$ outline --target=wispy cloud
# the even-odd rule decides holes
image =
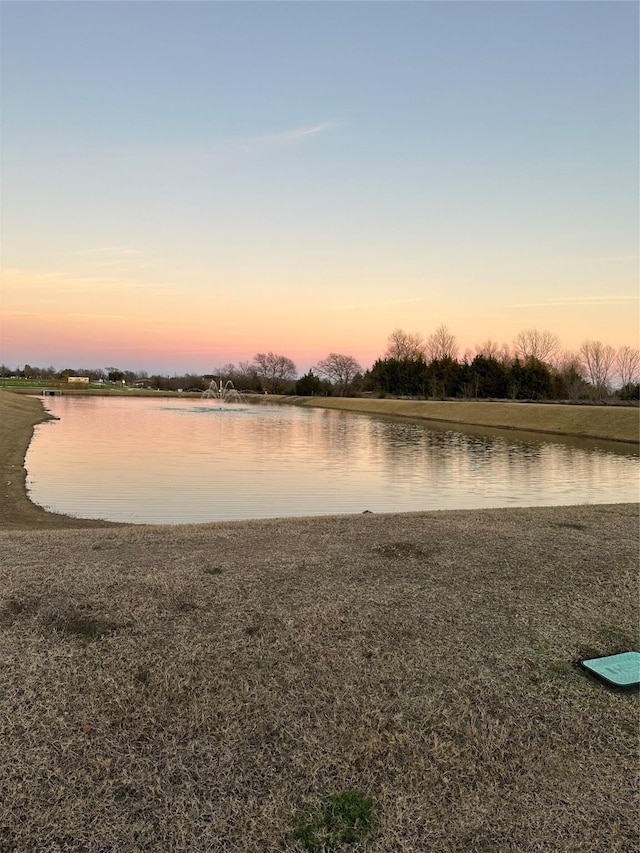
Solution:
[[[358,309],[381,306],[392,305],[412,304],[426,302],[430,297],[419,297],[403,299],[382,300],[372,301],[365,301],[342,305],[340,309]]]
[[[101,320],[108,319],[112,319],[127,320],[131,319],[131,315],[119,314],[107,314],[91,312],[68,312],[61,316],[68,318],[76,318]]]
[[[45,272],[19,268],[2,270],[3,287],[5,302],[10,294],[21,301],[28,294],[40,294],[44,296],[54,294],[58,297],[63,294],[95,296],[102,293],[107,294],[141,291],[160,293],[164,296],[182,292],[181,288],[174,282],[165,282],[156,280],[146,281],[133,276],[116,274],[118,270],[108,269],[101,275],[75,275],[71,273],[56,271]],[[127,273],[135,268],[126,269]]]
[[[118,245],[114,246],[95,247],[83,249],[73,250],[61,253],[64,255],[78,256],[91,255],[127,255],[127,256],[144,254],[143,250],[138,249],[128,246]]]
[[[112,245],[70,250],[61,252],[60,256],[66,259],[66,264],[72,261],[76,264],[90,265],[92,269],[97,271],[104,270],[111,272],[125,272],[132,273],[140,270],[151,269],[153,264],[145,260],[145,251],[137,248],[125,245]]]
[[[293,128],[243,136],[229,136],[201,141],[195,145],[190,142],[168,146],[158,144],[154,141],[146,145],[128,145],[89,149],[67,148],[55,151],[47,150],[46,156],[66,162],[72,159],[75,164],[82,163],[89,165],[105,161],[125,162],[129,161],[147,166],[183,166],[194,162],[211,161],[224,161],[230,157],[244,156],[258,153],[266,150],[297,146],[329,132],[339,126],[337,119],[329,119],[315,124],[298,126]],[[137,250],[124,246],[106,246],[79,250],[72,254],[98,255],[117,252],[135,254]]]
[[[594,263],[637,263],[639,259],[638,252],[632,250],[630,251],[614,252],[595,254],[565,254],[556,256],[551,260],[573,263],[577,261],[593,264]]]
[[[610,295],[606,296],[589,296],[567,297],[530,302],[513,304],[508,307],[512,308],[524,308],[544,306],[564,306],[622,304],[637,302],[640,298],[638,295]]]
[[[45,312],[35,311],[10,311],[3,314],[4,319],[26,317],[37,317],[51,319],[62,320],[72,318],[93,319],[100,320],[111,319],[126,320],[130,319],[129,315],[96,313],[90,312],[69,312],[61,311],[54,314],[50,311]]]
[[[337,126],[337,121],[333,119],[313,125],[300,127],[289,130],[268,134],[252,136],[230,140],[231,145],[236,145],[245,151],[252,151],[260,148],[286,146],[298,144],[308,139],[327,132]]]

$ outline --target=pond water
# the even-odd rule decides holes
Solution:
[[[139,523],[164,524],[349,513],[418,511],[440,509],[625,502],[639,500],[639,460],[632,446],[592,442],[545,440],[527,434],[440,427],[413,420],[400,420],[328,410],[259,403],[233,406],[211,399],[47,397],[44,406],[58,419],[38,425],[26,457],[27,487],[32,502],[56,512],[79,517]]]

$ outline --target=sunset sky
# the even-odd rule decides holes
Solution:
[[[634,2],[170,2],[55,2],[2,2],[1,362],[9,366],[106,367],[167,373],[206,372],[270,349],[294,359],[300,373],[333,350],[355,356],[365,368],[384,352],[388,335],[397,327],[427,336],[443,323],[457,336],[462,352],[485,340],[509,342],[524,328],[550,330],[571,350],[590,338],[617,346],[638,343],[638,4]]]

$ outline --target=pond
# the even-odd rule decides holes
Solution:
[[[52,511],[73,516],[136,523],[163,524],[370,512],[398,512],[449,509],[638,501],[639,459],[632,446],[549,439],[506,431],[482,431],[336,411],[265,403],[225,404],[213,399],[189,399],[63,396],[46,398],[45,408],[58,419],[38,425],[26,457],[27,489],[33,502]]]

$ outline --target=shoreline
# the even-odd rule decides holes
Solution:
[[[274,396],[265,401],[279,404],[325,408],[364,414],[417,419],[443,427],[468,427],[473,430],[507,430],[539,435],[544,440],[554,436],[611,442],[622,446],[637,445],[640,440],[640,421],[636,408],[567,406],[550,404],[415,401],[351,398],[307,398]],[[26,492],[25,457],[36,425],[50,418],[43,406],[43,399],[34,395],[18,394],[0,389],[0,471],[3,487],[0,493],[0,529],[96,528],[128,525],[123,522],[76,518],[50,512],[32,503]]]
[[[317,397],[300,397],[292,395],[280,397],[277,401],[285,404],[333,409],[392,417],[413,418],[442,425],[479,427],[536,433],[544,437],[556,435],[584,439],[595,439],[636,445],[640,444],[640,413],[637,407],[626,406],[616,407],[544,403],[486,401],[418,401],[381,398]]]
[[[25,458],[36,425],[50,419],[42,404],[41,398],[24,395],[17,395],[7,391],[0,391],[0,484],[0,529],[48,529],[97,528],[114,526],[114,522],[79,519],[50,512],[32,503],[27,494],[26,481]]]

